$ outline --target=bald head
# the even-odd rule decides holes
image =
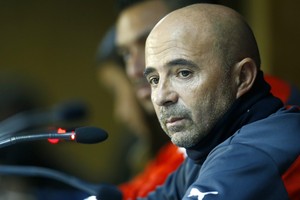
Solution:
[[[178,40],[176,45],[183,45],[184,48],[188,47],[193,48],[194,53],[197,53],[199,46],[196,45],[201,45],[203,40],[211,42],[210,46],[212,51],[214,51],[220,55],[217,55],[223,58],[227,66],[230,66],[244,58],[248,57],[253,59],[258,67],[260,66],[260,58],[257,44],[252,31],[241,15],[229,8],[224,6],[213,4],[195,4],[175,11],[169,14],[156,25],[149,36],[149,41],[153,41],[157,38],[165,38],[166,42],[174,39]],[[148,41],[148,46],[155,43],[149,42]]]
[[[173,143],[179,146],[186,147],[192,147],[201,141],[213,128],[217,122],[228,110],[236,100],[250,91],[256,79],[259,63],[259,56],[255,41],[252,32],[239,14],[228,8],[219,5],[207,4],[197,4],[174,11],[164,18],[153,29],[147,39],[145,49],[146,67],[144,74],[146,78],[151,86],[151,97],[155,111],[164,130],[170,137]]]

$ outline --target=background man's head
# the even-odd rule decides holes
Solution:
[[[198,4],[175,11],[168,15],[155,26],[148,38],[146,44],[146,67],[145,74],[148,81],[151,85],[151,95],[154,106],[162,127],[171,138],[172,142],[179,146],[188,147],[194,146],[204,137],[209,133],[216,123],[227,111],[236,99],[241,97],[250,90],[254,82],[260,63],[259,54],[255,39],[251,30],[241,16],[231,9],[220,5],[202,4]]]
[[[148,113],[154,113],[153,106],[150,97],[150,87],[146,82],[143,74],[145,66],[145,59],[144,55],[145,41],[152,28],[159,20],[171,11],[181,7],[195,3],[204,2],[210,2],[214,3],[217,2],[212,0],[210,1],[204,0],[200,1],[192,0],[180,0],[176,1],[172,0],[134,0],[130,1],[126,0],[121,0],[119,3],[119,7],[120,13],[117,22],[116,29],[117,27],[116,41],[119,51],[123,57],[125,62],[127,74],[132,82],[138,99],[141,104]]]
[[[138,102],[134,91],[129,80],[124,71],[124,63],[122,58],[118,55],[115,43],[115,28],[113,25],[107,32],[99,44],[96,54],[96,58],[97,72],[99,82],[112,94],[114,98],[114,102],[113,111],[114,112],[116,121],[126,125],[126,128],[129,128],[130,131],[136,134],[146,133],[148,134],[147,128],[144,121],[143,114],[144,116],[144,111]]]

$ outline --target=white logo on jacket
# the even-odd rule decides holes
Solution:
[[[90,197],[83,199],[86,200],[97,200],[96,196],[90,196]]]
[[[203,200],[204,197],[209,194],[213,194],[215,195],[219,193],[217,191],[203,192],[200,191],[196,188],[192,188],[189,195],[187,196],[190,197],[196,196],[198,199],[199,200]]]

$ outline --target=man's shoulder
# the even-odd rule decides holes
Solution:
[[[237,148],[241,151],[243,151],[243,147],[245,147],[246,151],[253,149],[253,151],[259,151],[275,160],[279,163],[283,160],[289,157],[293,158],[300,154],[300,145],[299,147],[300,139],[300,113],[299,108],[293,106],[289,108],[283,108],[279,110],[275,113],[266,118],[252,123],[244,126],[239,130],[230,138],[223,143],[218,146],[218,148]]]
[[[242,142],[240,141],[257,142],[261,141],[264,142],[274,142],[277,140],[285,139],[286,140],[296,140],[300,141],[300,132],[299,134],[300,126],[300,111],[298,106],[293,106],[288,108],[286,107],[280,109],[276,112],[265,118],[252,123],[248,124],[244,126],[233,135],[231,142]]]
[[[269,116],[265,118],[252,123],[246,125],[241,128],[235,135],[244,136],[248,134],[254,135],[252,134],[257,134],[257,138],[262,138],[260,137],[268,136],[268,134],[271,134],[273,138],[274,137],[278,136],[285,137],[291,137],[288,135],[294,135],[299,138],[298,130],[300,129],[300,107],[298,106],[285,106]],[[260,133],[264,131],[264,134]]]

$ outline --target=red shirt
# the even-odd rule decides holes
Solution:
[[[129,182],[121,184],[119,188],[122,192],[124,200],[134,200],[138,197],[145,197],[150,192],[154,190],[157,186],[162,185],[170,173],[176,170],[180,164],[184,161],[185,156],[183,151],[179,148],[170,142],[161,148],[157,155],[155,159],[148,163],[144,171],[136,176],[134,179]]]

